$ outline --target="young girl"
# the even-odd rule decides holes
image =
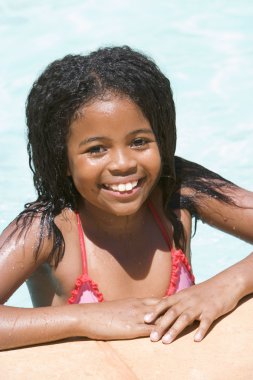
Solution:
[[[204,337],[213,321],[234,308],[242,297],[253,291],[253,255],[207,281],[196,286],[190,266],[191,218],[195,217],[253,243],[253,233],[249,223],[253,221],[252,194],[238,187],[198,165],[174,156],[176,144],[175,109],[169,81],[151,60],[127,47],[101,49],[87,56],[69,55],[50,64],[34,84],[27,101],[28,149],[30,163],[38,196],[36,200],[26,205],[24,210],[4,231],[1,238],[0,332],[2,349],[53,341],[70,337],[81,336],[100,340],[126,339],[150,335],[152,341],[172,342],[183,329],[195,320],[201,321],[194,340],[199,341]],[[25,280],[27,282],[35,309],[9,307],[2,305]]]

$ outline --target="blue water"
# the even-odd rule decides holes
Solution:
[[[24,105],[26,96],[33,81],[49,62],[68,53],[86,53],[101,46],[128,44],[152,56],[171,80],[177,109],[178,141],[177,154],[198,162],[246,188],[253,190],[252,146],[253,142],[253,106],[252,102],[253,84],[253,2],[249,0],[156,0],[109,0],[105,1],[77,0],[45,0],[40,4],[31,0],[0,0],[0,43],[1,49],[0,72],[0,199],[0,231],[22,208],[24,203],[34,198],[34,193],[26,155]],[[248,254],[253,249],[249,245],[199,223],[197,234],[192,241],[193,267],[198,282],[205,279]],[[31,305],[26,289],[23,285],[8,303],[23,306]]]

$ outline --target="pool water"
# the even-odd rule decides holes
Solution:
[[[127,44],[152,56],[171,81],[177,109],[178,142],[177,154],[204,165],[243,187],[253,190],[252,146],[253,142],[253,110],[252,103],[253,81],[252,71],[253,63],[253,2],[249,0],[182,0],[178,1],[122,0],[93,1],[89,0],[44,0],[42,4],[29,0],[0,0],[0,36],[1,48],[0,75],[0,171],[0,226],[1,230],[16,216],[26,202],[35,198],[26,152],[24,107],[27,94],[34,80],[49,62],[68,53],[86,53],[101,46]],[[202,281],[248,254],[253,249],[249,245],[199,223],[197,233],[192,242],[192,262],[197,281]],[[9,305],[30,306],[31,304],[25,284],[9,300]]]

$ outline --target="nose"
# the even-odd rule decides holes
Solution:
[[[136,172],[137,166],[137,162],[135,158],[133,153],[131,154],[128,149],[118,149],[111,153],[111,155],[110,162],[108,168],[111,174],[114,175],[126,175],[133,174]]]

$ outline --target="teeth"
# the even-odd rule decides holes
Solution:
[[[108,185],[109,190],[110,188],[114,191],[118,191],[118,185],[114,185],[110,186]]]
[[[125,186],[125,187],[127,191],[131,191],[133,188],[132,184],[131,183],[127,183]]]
[[[119,184],[118,187],[118,191],[120,192],[124,192],[126,189],[126,185],[124,184]]]
[[[113,184],[111,185],[105,184],[105,187],[108,189],[112,189],[110,190],[121,192],[130,191],[135,187],[137,186],[138,182],[139,181],[132,181],[134,182],[129,182],[125,184]]]

